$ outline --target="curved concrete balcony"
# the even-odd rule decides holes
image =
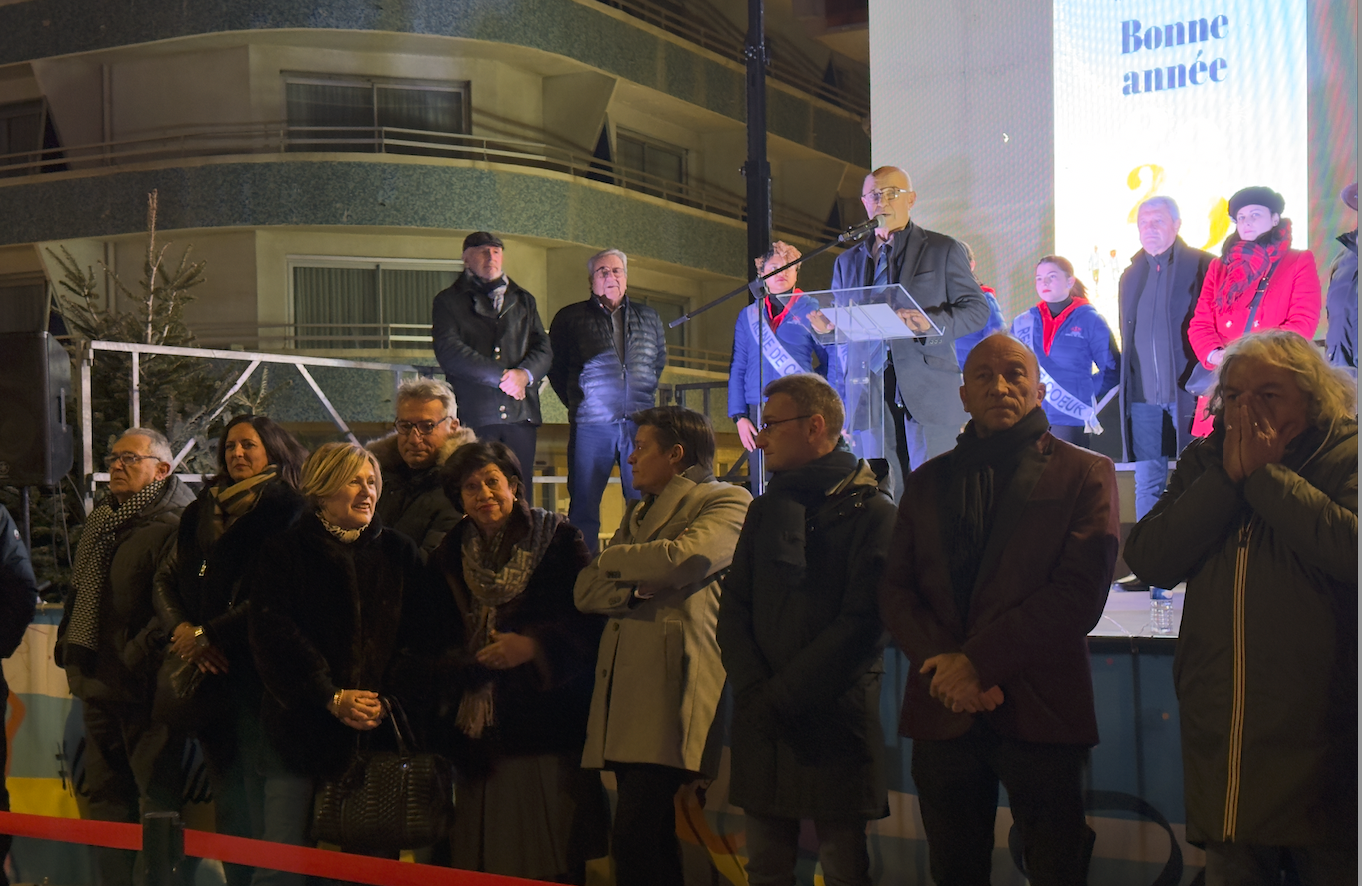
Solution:
[[[144,231],[142,208],[147,191],[159,188],[163,230],[276,226],[331,226],[457,230],[481,229],[562,242],[614,245],[626,251],[728,276],[745,277],[744,201],[735,194],[697,184],[679,184],[545,144],[380,128],[360,139],[351,128],[343,140],[328,130],[231,127],[185,131],[156,138],[0,156],[0,245],[63,239],[108,237]],[[784,206],[774,212],[775,233],[804,241],[820,241],[837,235],[821,221]]]
[[[372,48],[377,34],[386,47],[409,41],[421,52],[459,52],[457,41],[471,41],[527,48],[571,59],[606,74],[657,91],[740,122],[745,122],[745,71],[727,52],[681,37],[681,26],[664,27],[612,6],[637,6],[639,2],[606,4],[595,0],[414,0],[382,4],[364,0],[330,0],[322,5],[308,0],[272,0],[268,3],[185,3],[180,0],[141,0],[134,14],[97,14],[85,0],[29,0],[0,5],[0,66],[157,44],[162,52],[181,40],[187,50],[285,38],[297,33],[305,43],[318,35],[329,47],[347,49]],[[781,80],[783,66],[774,66],[768,97],[768,131],[774,135],[866,169],[870,164],[870,143],[861,127],[862,106],[847,96],[851,111],[833,102],[834,95],[805,72],[785,78],[800,81],[797,87]]]

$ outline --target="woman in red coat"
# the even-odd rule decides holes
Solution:
[[[1284,208],[1283,196],[1264,186],[1244,188],[1232,196],[1227,207],[1237,229],[1225,240],[1220,258],[1214,260],[1208,269],[1198,303],[1188,329],[1188,338],[1200,362],[1208,369],[1218,368],[1227,345],[1249,332],[1284,327],[1312,340],[1318,326],[1322,304],[1321,287],[1312,252],[1291,249],[1291,221],[1280,216]],[[1207,436],[1213,424],[1206,412],[1206,397],[1198,400],[1192,432],[1197,436]],[[1269,280],[1253,319],[1253,330],[1246,330],[1251,305],[1265,274]]]

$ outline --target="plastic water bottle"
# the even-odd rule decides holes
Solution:
[[[1173,630],[1172,590],[1150,586],[1150,619],[1152,632],[1157,635],[1164,635],[1171,634]]]

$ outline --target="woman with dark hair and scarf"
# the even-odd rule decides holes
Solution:
[[[176,722],[196,733],[203,747],[212,782],[217,832],[238,836],[260,836],[263,818],[264,787],[257,768],[262,748],[259,714],[262,689],[246,640],[251,587],[243,579],[265,541],[289,528],[303,511],[306,502],[296,488],[306,449],[268,417],[248,415],[233,417],[219,438],[219,472],[185,510],[173,549],[158,569],[153,586],[153,602],[160,621],[173,640],[162,673],[154,716]],[[168,675],[181,662],[193,663],[205,677],[188,700],[167,689]],[[229,886],[240,886],[251,881],[251,869],[225,864]]]
[[[603,618],[578,612],[573,599],[574,580],[591,559],[581,532],[560,515],[527,505],[519,461],[503,443],[478,442],[461,447],[442,469],[446,495],[465,516],[430,556],[431,569],[452,595],[460,617],[452,649],[454,694],[447,700],[449,753],[458,766],[457,804],[451,842],[453,867],[563,883],[583,883],[585,860],[606,855],[607,812],[599,775],[579,768]]]
[[[1281,216],[1285,198],[1268,187],[1254,186],[1237,191],[1229,200],[1228,211],[1237,229],[1225,240],[1220,258],[1214,260],[1209,267],[1187,335],[1198,358],[1208,370],[1220,366],[1227,346],[1247,333],[1275,328],[1291,330],[1312,340],[1319,324],[1322,302],[1321,286],[1312,252],[1292,249],[1291,220]],[[1198,400],[1192,432],[1196,436],[1206,436],[1213,430],[1206,397]]]

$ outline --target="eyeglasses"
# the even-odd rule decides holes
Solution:
[[[592,275],[603,279],[613,276],[618,277],[622,277],[626,276],[626,269],[622,267],[614,268],[601,267],[596,269]]]
[[[104,462],[107,468],[111,468],[116,464],[120,464],[125,468],[133,468],[139,461],[148,459],[155,460],[159,460],[157,456],[153,455],[139,455],[127,452],[110,454],[105,457]]]
[[[393,425],[399,435],[408,436],[414,431],[418,432],[422,437],[431,435],[436,428],[446,421],[450,420],[450,415],[436,421],[427,420],[414,422],[402,420],[395,421]]]
[[[773,426],[792,421],[810,418],[812,414],[806,414],[778,420],[764,422],[760,427],[760,432],[769,432]]]
[[[878,204],[884,202],[891,202],[907,192],[903,189],[895,187],[879,189],[863,193],[862,199],[872,204]]]

